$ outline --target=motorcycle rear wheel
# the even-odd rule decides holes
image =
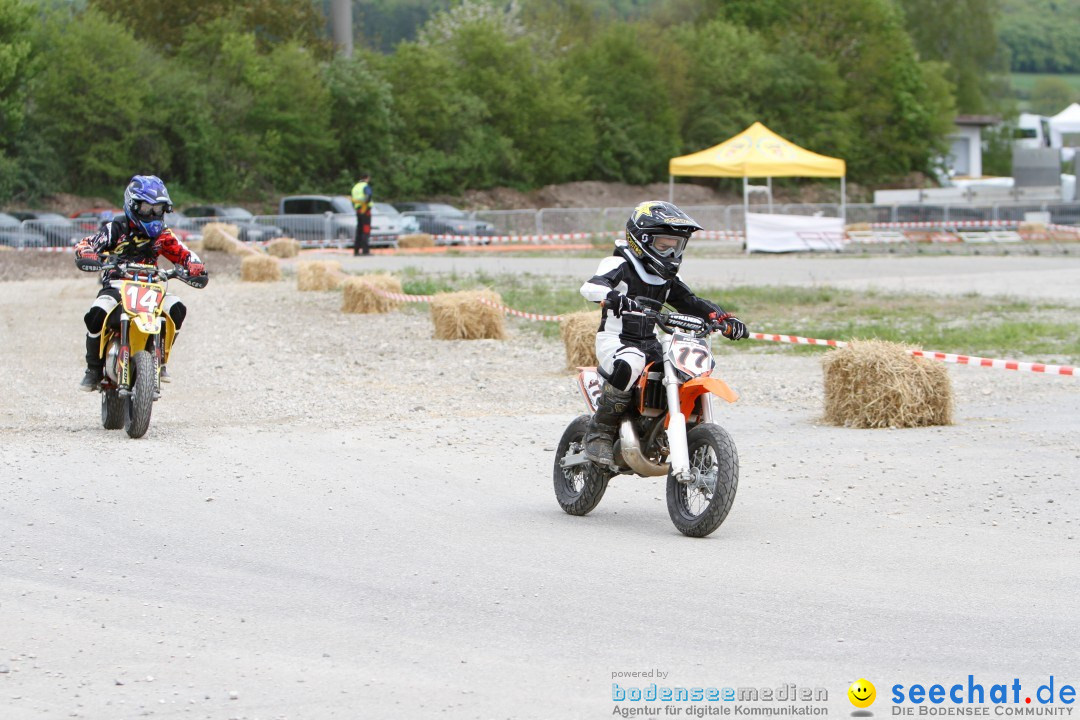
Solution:
[[[689,430],[687,438],[691,471],[695,471],[704,479],[706,487],[681,483],[669,472],[667,483],[667,502],[670,518],[677,529],[685,535],[693,537],[704,537],[715,531],[724,521],[730,512],[738,486],[739,466],[738,455],[733,441],[728,433],[718,425],[703,423]]]
[[[101,411],[103,428],[112,430],[124,427],[125,423],[125,400],[119,396],[119,392],[115,387],[101,392]]]
[[[560,460],[568,455],[583,453],[585,432],[591,418],[591,415],[581,415],[571,422],[564,432],[556,451],[553,476],[555,495],[559,504],[566,513],[577,516],[585,515],[595,508],[602,498],[606,490],[610,476],[590,462],[567,468],[560,467]]]
[[[147,431],[150,423],[155,385],[154,361],[150,353],[146,351],[139,351],[132,358],[132,369],[134,373],[134,380],[131,393],[128,397],[125,406],[124,428],[130,438],[136,439],[142,437]]]

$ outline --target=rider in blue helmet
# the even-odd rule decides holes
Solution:
[[[155,175],[136,175],[131,179],[124,192],[124,212],[131,226],[140,235],[150,240],[156,240],[165,227],[164,214],[173,210],[172,202],[164,183]]]
[[[103,253],[123,261],[156,265],[159,256],[163,256],[186,273],[189,278],[207,275],[203,262],[165,224],[164,215],[173,209],[171,199],[162,179],[152,175],[137,175],[132,177],[124,191],[124,217],[117,216],[103,223],[96,234],[83,239],[75,248],[77,266],[86,271],[100,270]],[[100,336],[109,313],[120,301],[119,291],[111,286],[114,269],[102,272],[102,287],[94,304],[83,318],[87,328],[86,347],[87,368],[80,386],[82,390],[91,391],[97,388],[103,377],[104,360],[99,353]],[[172,319],[177,331],[182,327],[187,309],[177,296],[167,293],[161,306]],[[164,365],[160,371],[160,380],[170,381]]]

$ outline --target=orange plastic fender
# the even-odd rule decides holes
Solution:
[[[729,402],[735,402],[738,398],[737,394],[723,381],[715,378],[707,377],[695,377],[684,383],[680,389],[680,402],[682,414],[688,418],[692,412],[695,402],[699,396],[709,393],[714,394]]]

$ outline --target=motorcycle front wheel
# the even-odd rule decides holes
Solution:
[[[692,483],[681,483],[669,472],[667,483],[667,502],[670,518],[677,529],[686,536],[705,537],[717,529],[724,521],[730,512],[738,486],[739,464],[737,450],[729,434],[721,426],[703,423],[689,430],[687,437]]]
[[[136,439],[142,437],[147,431],[150,423],[155,385],[154,361],[150,353],[146,351],[141,351],[134,354],[132,361],[134,376],[131,393],[127,399],[125,410],[124,428],[130,438]]]
[[[557,448],[555,456],[553,478],[556,498],[559,504],[566,513],[577,516],[585,515],[595,508],[602,498],[606,490],[609,478],[607,473],[598,469],[593,463],[588,461],[565,468],[559,463],[566,456],[584,455],[584,438],[591,416],[583,415],[576,418],[565,430]]]
[[[124,427],[125,421],[125,400],[119,396],[118,389],[113,388],[101,391],[101,407],[102,423],[104,428],[112,430]]]

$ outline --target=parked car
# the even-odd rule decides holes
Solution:
[[[204,205],[186,208],[183,213],[198,229],[212,222],[219,222],[231,224],[237,227],[240,240],[246,242],[259,242],[283,236],[283,232],[281,228],[275,225],[260,223],[255,221],[255,217],[250,211],[238,206]]]
[[[437,203],[402,202],[394,203],[394,207],[404,214],[417,217],[420,231],[435,235],[484,236],[493,236],[499,234],[492,224],[478,220],[461,210],[450,205]]]
[[[102,223],[112,219],[119,215],[123,215],[123,211],[117,208],[103,208],[91,208],[69,214],[69,216],[80,230],[86,234],[90,234],[96,232]]]
[[[378,239],[384,237],[392,237],[395,242],[400,235],[419,232],[419,224],[415,217],[401,214],[392,204],[376,202],[372,204],[372,218],[371,241],[374,245]]]
[[[43,234],[25,231],[20,220],[12,215],[5,213],[0,213],[0,245],[12,247],[31,247],[48,245],[49,241]]]
[[[316,195],[286,196],[279,201],[279,223],[291,236],[304,242],[314,242],[326,240],[335,240],[351,246],[356,234],[356,215],[350,198],[346,196]],[[398,236],[407,231],[408,224],[396,209],[386,203],[374,203],[372,207],[372,224],[369,244],[373,247],[384,246],[396,246]]]
[[[78,226],[69,219],[55,212],[35,211],[23,210],[25,211],[13,211],[9,214],[24,222],[22,230],[43,235],[47,240],[46,245],[61,246],[72,245],[82,239],[85,235]]]
[[[199,234],[199,227],[189,218],[183,213],[175,210],[165,214],[165,222],[167,227],[172,230],[177,237],[183,242],[188,242],[193,236]]]

